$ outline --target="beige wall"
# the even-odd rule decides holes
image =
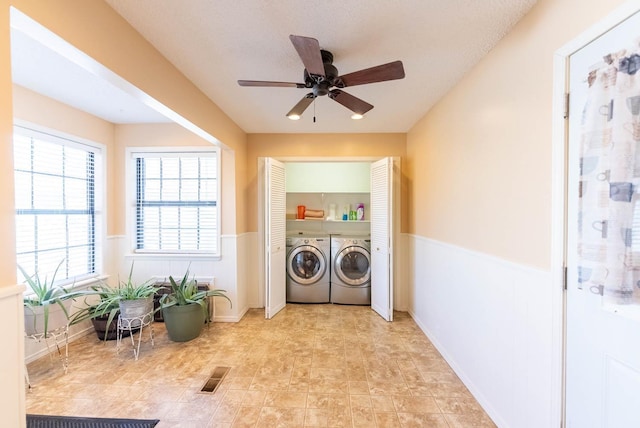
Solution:
[[[247,143],[236,147],[233,152],[233,156],[235,160],[235,204],[233,209],[235,209],[235,219],[236,223],[235,228],[237,234],[243,233],[257,230],[251,227],[253,224],[252,216],[248,214],[250,188],[250,184],[247,170],[248,160],[248,152]],[[223,195],[223,198],[225,189],[232,190],[224,183]],[[223,231],[227,231],[227,227],[223,222],[222,227]]]
[[[41,95],[20,86],[13,85],[13,106],[15,118],[35,125],[35,129],[48,128],[105,145],[106,150],[107,176],[106,190],[107,202],[107,235],[124,235],[126,231],[125,217],[126,213],[125,198],[126,189],[125,176],[125,151],[127,147],[137,147],[160,146],[164,147],[197,146],[210,146],[210,143],[175,123],[136,124],[114,124]],[[222,180],[222,201],[223,234],[233,234],[235,229],[230,227],[234,224],[235,212],[233,200],[235,192],[232,162],[230,169],[227,164],[234,161],[229,150],[221,150],[223,174],[228,174]]]
[[[235,193],[230,199],[235,202],[224,215],[233,215],[233,220],[222,223],[232,228],[224,233],[237,234],[247,230],[244,199],[246,192],[246,134],[223,112],[179,72],[103,1],[65,0],[46,1],[32,0],[0,0],[0,148],[0,186],[7,201],[13,201],[13,168],[11,143],[13,116],[10,53],[10,32],[9,7],[13,6],[63,38],[123,78],[176,112],[188,121],[215,137],[223,144],[232,150],[235,163],[233,170],[235,187],[223,190]],[[0,286],[15,284],[15,253],[10,249],[15,248],[14,208],[12,203],[4,203],[0,209],[0,234],[4,241],[6,250],[0,260]],[[108,215],[108,233],[113,234],[122,232],[122,215],[120,210],[118,215]],[[109,169],[110,177],[117,177],[117,171]],[[43,118],[42,125],[52,122],[51,118]],[[115,168],[115,162],[109,162],[109,168]],[[109,207],[115,207],[114,201],[109,201]],[[81,129],[77,134],[84,134]]]
[[[389,156],[400,157],[403,163],[405,158],[406,134],[400,133],[382,133],[378,134],[248,134],[246,173],[247,181],[247,194],[246,192],[248,230],[257,231],[257,169],[259,157],[272,157],[277,159],[288,158],[330,158],[385,157]],[[403,216],[402,227],[407,223]],[[402,200],[406,199],[404,194]]]
[[[619,0],[591,0],[586,4],[581,0],[541,0],[532,10],[479,64],[420,121],[408,132],[406,169],[409,191],[409,232],[521,263],[547,269],[550,265],[551,231],[551,147],[553,56],[555,51],[623,2]]]
[[[0,204],[0,236],[3,242],[2,258],[0,256],[0,287],[12,285],[16,283],[16,263],[15,250],[15,212],[13,203],[6,203],[7,200],[14,201],[12,133],[13,119],[12,96],[11,67],[10,63],[9,10],[5,0],[0,0],[2,4],[0,11],[0,187],[5,203]]]
[[[18,85],[13,85],[13,101],[14,117],[34,124],[66,133],[105,145],[108,150],[113,144],[115,128],[114,124],[34,92]]]
[[[113,235],[124,235],[126,231],[126,209],[125,152],[128,147],[153,147],[210,146],[208,142],[179,125],[171,123],[163,124],[124,124],[116,125],[115,139],[116,143],[114,192],[110,192],[109,202],[116,208],[110,212],[115,214]],[[233,196],[235,192],[233,176],[223,176],[221,182],[222,186],[221,190],[222,198],[221,213],[222,219],[229,219],[236,216],[233,201]],[[234,162],[228,151],[221,150],[222,175],[229,172],[233,173],[233,169],[226,168],[225,163]],[[221,234],[233,234],[235,230],[228,226],[235,224],[231,221],[227,220],[222,223]]]
[[[246,182],[244,174],[246,135],[222,110],[210,100],[103,1],[64,0],[47,1],[29,0],[1,0],[5,10],[12,5],[64,39],[121,77],[180,115],[184,120],[200,128],[234,151],[236,191],[235,198],[237,203],[233,233],[243,233],[246,229],[243,196]],[[0,61],[9,65],[9,55],[5,55]],[[8,26],[1,31],[8,35]]]

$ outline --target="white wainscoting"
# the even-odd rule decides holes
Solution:
[[[409,299],[410,314],[498,426],[502,428],[560,427],[562,341],[562,291],[551,289],[551,276],[549,272],[516,264],[494,257],[413,235],[407,235]]]
[[[62,361],[58,358],[59,356],[56,349],[56,343],[53,337],[47,340],[49,348],[47,348],[47,343],[43,340],[36,340],[29,338],[25,338],[25,342],[24,346],[25,352],[25,362],[29,363],[47,355],[47,354],[51,353],[54,364],[59,364],[62,368]],[[69,327],[68,334],[68,342],[70,343],[79,338],[95,332],[90,320],[86,320],[81,323]],[[76,311],[75,306],[79,307],[86,306],[79,302],[73,304],[70,315],[75,311]],[[64,340],[61,336],[58,342],[61,346],[60,351],[64,354]]]
[[[237,270],[238,298],[238,303],[240,318],[250,309],[254,307],[254,294],[257,287],[258,264],[256,258],[257,232],[247,232],[237,236],[237,253],[238,257]]]
[[[143,280],[157,277],[182,276],[188,267],[191,274],[196,277],[214,278],[214,287],[227,290],[227,295],[233,303],[233,307],[229,307],[228,301],[220,298],[215,299],[214,321],[225,322],[236,322],[240,320],[246,311],[246,306],[239,301],[239,296],[245,292],[239,289],[238,274],[238,235],[221,235],[221,256],[216,258],[163,255],[134,254],[130,252],[126,237],[122,236],[109,238],[111,250],[116,252],[112,264],[117,265],[118,272],[112,274],[111,278],[127,279],[132,262],[134,262],[133,276],[135,280]]]
[[[25,412],[24,349],[24,339],[23,296],[24,286],[0,286],[0,324],[5,327],[0,334],[0,343],[2,343],[2,352],[0,352],[0,378],[2,382],[2,388],[0,388],[0,412],[1,426],[21,428],[25,426]]]
[[[244,270],[246,289],[246,300],[248,308],[264,308],[264,291],[260,291],[259,271],[260,265],[258,259],[259,255],[258,246],[258,232],[248,232],[243,235],[243,246],[239,250],[239,254],[242,258],[244,264],[239,267]]]
[[[409,252],[409,247],[410,235],[404,233],[399,235],[396,240],[396,244],[394,261],[395,265],[394,270],[394,293],[393,306],[395,311],[408,312],[409,310],[409,268],[411,256]]]

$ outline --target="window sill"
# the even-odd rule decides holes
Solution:
[[[70,284],[70,288],[74,290],[86,288],[92,285],[94,285],[100,282],[106,281],[109,277],[109,275],[100,275],[93,277],[84,279],[80,281]]]
[[[70,291],[75,291],[87,289],[91,286],[107,280],[110,277],[107,275],[99,275],[92,277],[86,278],[82,280],[71,283],[59,285]],[[36,295],[25,282],[25,290],[23,293],[23,297],[26,298],[35,297]]]
[[[130,253],[123,256],[128,260],[181,260],[185,259],[189,260],[210,261],[218,261],[222,259],[222,255],[216,254],[182,253],[184,254],[176,253]]]

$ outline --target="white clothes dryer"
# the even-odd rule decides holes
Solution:
[[[353,236],[331,235],[331,302],[340,304],[371,305],[371,259],[370,255],[371,247],[370,238],[366,236]]]
[[[297,235],[287,237],[286,243],[287,251],[286,301],[293,303],[329,303],[330,289],[330,235]]]

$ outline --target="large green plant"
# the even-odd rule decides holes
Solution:
[[[89,303],[85,298],[86,307],[75,313],[69,323],[73,325],[88,319],[108,316],[107,325],[110,325],[113,320],[119,312],[119,302],[125,300],[134,300],[152,297],[159,288],[155,286],[152,279],[137,284],[133,279],[133,270],[134,266],[132,262],[128,278],[119,282],[118,286],[114,287],[102,282],[96,285],[92,286],[90,290],[86,290],[77,294],[88,296],[98,295],[99,299],[97,303]]]
[[[173,277],[169,276],[171,292],[160,297],[160,304],[162,308],[170,307],[175,305],[182,306],[190,304],[199,304],[205,312],[207,308],[207,297],[222,297],[227,300],[232,308],[232,302],[226,294],[226,290],[218,289],[214,289],[200,290],[195,279],[189,279],[189,272],[188,268],[181,280],[178,284]]]
[[[70,292],[65,288],[55,284],[55,278],[64,260],[62,260],[54,271],[50,281],[46,275],[43,280],[37,271],[32,275],[28,274],[25,269],[18,265],[20,271],[24,277],[26,282],[31,289],[31,292],[26,293],[23,298],[23,302],[25,309],[31,311],[34,315],[33,319],[34,329],[38,319],[35,315],[35,307],[42,307],[43,313],[43,331],[44,337],[48,337],[49,313],[50,305],[57,304],[62,310],[67,318],[70,318],[67,309],[64,305],[63,301],[74,298],[75,294]]]
[[[132,280],[133,268],[133,263],[132,263],[129,275],[126,281],[120,281],[118,287],[114,289],[107,289],[117,301],[124,300],[134,300],[146,298],[153,296],[155,292],[160,288],[156,286],[155,287],[153,278],[141,283],[137,283]]]

